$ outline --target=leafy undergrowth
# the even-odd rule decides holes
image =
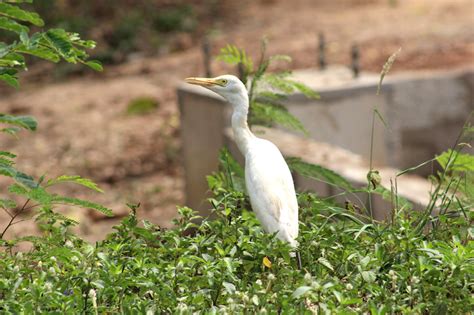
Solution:
[[[213,206],[213,219],[200,219],[190,208],[180,208],[175,229],[166,230],[147,222],[139,223],[135,214],[136,206],[131,205],[131,213],[105,240],[92,245],[67,231],[70,223],[57,218],[43,224],[45,236],[3,241],[5,251],[0,254],[0,309],[2,313],[130,313],[190,313],[194,312],[217,313],[290,313],[387,314],[394,313],[467,314],[473,307],[474,245],[472,241],[472,211],[460,216],[440,215],[429,231],[420,231],[414,228],[424,214],[410,211],[398,211],[391,223],[374,223],[356,211],[347,210],[328,199],[322,199],[310,193],[299,194],[300,214],[300,235],[299,239],[303,270],[299,270],[288,245],[263,232],[250,207],[240,185],[239,169],[226,157],[224,171],[207,178],[214,197],[210,201]],[[15,252],[15,244],[22,241],[32,242],[34,248],[28,252]]]

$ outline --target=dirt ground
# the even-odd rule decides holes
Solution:
[[[139,217],[164,226],[170,226],[170,220],[176,215],[176,205],[184,204],[182,171],[180,164],[179,118],[175,88],[187,76],[203,75],[201,50],[198,39],[190,39],[193,44],[189,49],[157,58],[136,58],[123,65],[107,68],[102,75],[93,74],[45,85],[43,80],[35,74],[40,72],[35,69],[24,75],[23,86],[19,92],[1,90],[0,112],[34,115],[39,120],[39,130],[32,134],[22,133],[20,140],[2,137],[2,149],[18,153],[17,166],[29,174],[51,177],[62,174],[79,175],[93,179],[105,190],[104,194],[89,193],[83,189],[68,185],[57,192],[97,201],[113,209],[118,217],[106,220],[85,210],[68,210],[69,215],[80,220],[79,233],[89,240],[101,239],[127,212],[126,202],[141,202]],[[262,0],[245,2],[234,10],[236,15],[221,20],[211,35],[213,55],[228,42],[246,49],[253,57],[258,58],[261,37],[265,36],[269,39],[268,54],[287,54],[293,57],[292,69],[315,67],[317,62],[317,35],[323,31],[327,40],[328,62],[332,64],[348,64],[350,59],[350,47],[355,43],[360,46],[362,70],[378,72],[389,55],[402,46],[402,51],[392,71],[427,69],[447,69],[472,64],[474,59],[474,2],[470,0],[348,0],[342,1],[320,0]],[[158,110],[143,116],[126,115],[127,103],[140,96],[152,97],[159,102]],[[36,229],[34,222],[30,220],[14,226],[6,237],[30,233]],[[213,60],[212,69],[215,74],[235,71],[219,62]],[[0,213],[0,230],[6,222],[7,215]],[[9,182],[0,177],[1,192]],[[47,71],[51,66],[40,69]]]

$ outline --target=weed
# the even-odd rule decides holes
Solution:
[[[149,97],[140,97],[134,99],[130,101],[127,107],[127,113],[131,115],[144,115],[149,113],[155,110],[159,107],[159,104],[157,100],[153,98]]]

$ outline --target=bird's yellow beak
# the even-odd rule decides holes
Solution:
[[[185,82],[196,85],[199,85],[205,87],[210,87],[218,85],[222,85],[218,80],[211,78],[210,78],[190,77],[185,79]]]

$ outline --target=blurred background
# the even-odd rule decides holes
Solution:
[[[40,0],[31,5],[44,19],[47,28],[60,27],[97,41],[97,48],[91,52],[92,58],[100,60],[106,70],[99,74],[80,66],[67,64],[55,65],[31,59],[29,71],[22,74],[20,91],[0,85],[0,108],[3,113],[34,115],[39,123],[38,132],[20,135],[21,140],[2,137],[2,145],[18,155],[18,168],[36,176],[79,175],[95,180],[105,191],[103,195],[89,194],[80,188],[68,187],[60,189],[68,194],[100,202],[114,210],[117,219],[105,219],[92,212],[78,211],[69,215],[81,221],[80,233],[90,240],[101,239],[128,211],[126,203],[141,203],[140,217],[168,227],[176,212],[176,206],[184,203],[179,111],[177,106],[176,87],[186,76],[205,75],[202,50],[204,39],[208,41],[212,56],[230,42],[248,51],[251,56],[258,60],[261,39],[265,36],[269,40],[268,54],[289,54],[293,60],[291,69],[314,68],[318,67],[318,36],[323,32],[326,42],[326,60],[329,65],[350,65],[351,47],[356,43],[360,50],[360,69],[379,73],[386,59],[401,46],[402,51],[392,69],[393,73],[411,71],[472,67],[474,54],[474,2],[470,0],[253,0],[229,1],[207,0],[181,1],[155,0],[104,0],[96,1]],[[237,71],[213,59],[211,65],[212,74],[233,73]],[[20,230],[35,229],[33,221],[21,223]],[[0,31],[0,40],[9,42],[9,34]],[[3,190],[7,183],[0,181]]]

